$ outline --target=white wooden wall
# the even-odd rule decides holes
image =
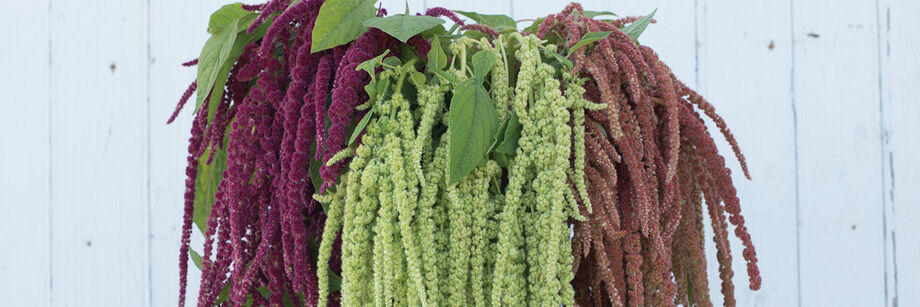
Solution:
[[[920,306],[920,188],[920,143],[920,85],[920,3],[914,0],[781,1],[683,0],[584,0],[586,9],[614,11],[623,15],[644,15],[658,7],[657,21],[642,37],[642,43],[652,46],[685,82],[695,87],[716,106],[738,138],[750,165],[753,182],[736,175],[743,211],[758,250],[764,287],[755,293],[746,289],[740,250],[735,248],[737,295],[742,306]],[[207,36],[204,30],[209,14],[226,1],[136,0],[5,0],[0,3],[0,26],[6,34],[0,48],[0,303],[4,306],[169,306],[176,303],[178,280],[177,266],[186,140],[190,126],[189,111],[170,127],[164,124],[181,92],[194,77],[195,71],[178,65],[196,56]],[[411,0],[412,10],[435,6],[507,14],[519,19],[536,17],[563,9],[565,1],[523,0]],[[401,12],[404,1],[387,0],[384,5]],[[188,292],[197,293],[195,275]],[[737,175],[738,163],[728,162]],[[197,233],[192,244],[201,244]],[[714,256],[709,267],[715,273]]]

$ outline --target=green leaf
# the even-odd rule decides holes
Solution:
[[[241,17],[232,25],[221,28],[219,32],[212,35],[206,42],[199,57],[198,70],[196,81],[198,85],[195,111],[197,112],[206,98],[210,95],[210,101],[218,101],[223,94],[225,84],[235,61],[243,52],[245,47],[255,40],[262,37],[271,23],[271,17],[251,33],[246,33],[245,29],[255,20],[258,14],[250,13]],[[217,103],[211,103],[209,110],[209,123],[213,116]]]
[[[415,35],[420,33],[446,22],[442,19],[430,16],[400,15],[386,17],[374,17],[363,22],[364,27],[370,27],[377,28],[405,43],[408,40]]]
[[[474,75],[475,78],[479,79],[480,84],[492,68],[495,63],[496,59],[495,55],[493,52],[485,50],[481,50],[472,55],[472,63]]]
[[[517,27],[516,22],[509,16],[497,14],[495,15],[481,14],[473,12],[454,10],[457,13],[465,16],[471,19],[477,23],[486,25],[494,29],[499,32],[512,31],[516,31]]]
[[[328,269],[329,280],[329,284],[330,292],[335,292],[341,290],[341,286],[342,278],[333,271],[334,270]],[[318,244],[314,243],[310,243],[307,247],[308,251],[313,258],[311,259],[318,259],[319,248]]]
[[[429,64],[427,67],[428,69],[429,70],[436,74],[437,76],[451,84],[456,84],[459,82],[457,78],[454,74],[450,73],[448,73],[438,68],[434,67]]]
[[[506,119],[499,127],[496,131],[496,132],[493,138],[493,141],[488,150],[489,154],[490,153],[494,152],[494,149],[501,143],[504,138],[504,132],[506,129],[508,125],[510,120]]]
[[[217,299],[214,304],[216,306],[221,306],[223,302],[225,302],[229,300],[229,296],[230,290],[232,286],[232,282],[228,282],[224,287],[219,294]]]
[[[382,63],[382,59],[391,51],[387,48],[383,53],[373,58],[363,62],[356,66],[356,70],[364,70],[371,76],[372,80],[376,80],[375,69]]]
[[[342,278],[330,269],[329,271],[328,269],[329,275],[329,285],[330,293],[335,292],[341,290]]]
[[[364,86],[364,88],[368,95],[370,101],[373,101],[374,97],[376,97],[376,81],[372,79],[369,83]]]
[[[448,128],[450,132],[449,146],[448,169],[449,184],[454,184],[468,174],[483,161],[498,127],[498,116],[488,92],[476,78],[470,78],[457,85],[454,90],[452,99],[450,104]]]
[[[551,59],[551,65],[557,63],[567,70],[571,70],[574,64],[570,60],[558,53],[549,49],[542,49],[545,56]],[[562,70],[561,69],[557,69],[557,72]]]
[[[431,66],[439,69],[443,69],[447,64],[447,58],[445,53],[442,48],[441,43],[438,37],[434,36],[431,41],[431,47],[427,55],[427,64]]]
[[[203,260],[200,254],[195,251],[194,249],[190,248],[189,247],[189,251],[190,257],[195,266],[199,269],[199,272],[202,268],[202,264]]]
[[[402,60],[398,57],[394,56],[390,57],[388,57],[383,59],[382,63],[385,64],[392,66],[398,66],[403,64]]]
[[[419,34],[422,38],[431,38],[439,35],[446,34],[447,34],[447,32],[446,28],[442,25],[438,25],[430,29],[426,30]]]
[[[197,112],[204,100],[211,94],[211,90],[220,73],[229,57],[238,33],[239,19],[238,19],[230,25],[221,28],[221,30],[213,34],[205,43],[199,56],[198,68],[196,81],[198,86],[196,100],[195,112]]]
[[[512,113],[512,115],[508,121],[507,120],[508,125],[506,129],[504,130],[501,143],[495,148],[495,152],[497,152],[509,155],[514,155],[518,146],[518,141],[521,135],[522,127],[516,114],[517,113]]]
[[[321,188],[324,183],[322,176],[321,178],[320,170],[323,164],[322,159],[317,160],[313,158],[317,149],[316,146],[316,141],[311,146],[310,156],[309,154],[310,161],[308,166],[311,179],[311,181],[314,187],[314,191],[318,192]],[[323,205],[324,211],[326,210],[326,205]],[[318,150],[322,150],[321,148]]]
[[[375,112],[375,107],[372,107],[358,123],[352,133],[350,137],[349,136],[348,146],[352,146],[361,132],[365,129],[371,118]]]
[[[271,293],[271,292],[268,288],[263,286],[264,287],[259,287],[255,289],[266,299],[270,297]]]
[[[242,8],[242,3],[231,3],[223,6],[212,14],[209,19],[208,33],[213,34],[217,33],[223,28],[238,20],[240,17],[252,13]]]
[[[375,17],[376,13],[374,6],[375,0],[328,0],[322,4],[315,24],[312,39],[313,43],[311,47],[311,52],[316,52],[335,47],[352,41],[356,39],[368,29],[362,23],[367,19]]]
[[[420,72],[413,70],[412,69],[409,73],[411,79],[413,83],[418,85],[419,86],[424,85],[427,80],[424,74]]]
[[[588,18],[593,18],[599,16],[606,16],[604,15],[611,16],[619,16],[614,13],[609,11],[589,11],[587,10],[582,13]]]
[[[207,222],[212,206],[216,200],[216,192],[219,184],[223,178],[222,175],[227,166],[227,155],[226,146],[229,136],[230,126],[228,130],[225,134],[223,150],[216,152],[213,160],[209,165],[207,162],[211,149],[209,148],[205,150],[199,160],[198,170],[195,182],[195,196],[193,208],[193,221],[203,235],[207,229]]]
[[[571,48],[569,50],[570,54],[575,51],[582,47],[590,44],[602,39],[606,38],[613,31],[604,31],[602,32],[589,32],[583,35],[581,39]]]
[[[497,162],[498,165],[504,168],[508,168],[510,165],[511,159],[505,154],[497,152],[493,153],[493,160]]]
[[[376,92],[379,95],[385,96],[387,93],[387,91],[391,82],[390,78],[382,78],[377,84]]]
[[[658,9],[655,9],[649,14],[624,27],[622,30],[625,33],[630,37],[637,43],[638,43],[637,39],[645,30],[653,18]]]
[[[521,31],[522,33],[527,32],[534,34],[536,34],[539,29],[540,24],[545,20],[545,16],[540,18],[536,19],[531,25],[525,28]]]

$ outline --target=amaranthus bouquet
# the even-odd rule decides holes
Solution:
[[[183,65],[197,65],[199,75],[184,94],[170,122],[193,95],[195,115],[189,142],[184,219],[180,252],[180,306],[184,305],[189,255],[202,274],[197,305],[496,306],[616,306],[711,305],[703,244],[703,211],[708,212],[716,244],[724,306],[734,305],[731,260],[726,215],[742,245],[751,290],[761,287],[756,255],[743,219],[730,173],[699,113],[711,118],[730,144],[747,177],[747,169],[737,143],[711,104],[678,80],[652,49],[637,42],[654,16],[619,17],[610,12],[585,11],[577,2],[522,29],[508,16],[430,8],[422,14],[393,14],[366,0],[273,0],[261,5],[229,4],[212,14],[207,29],[211,35],[198,58]],[[193,223],[206,237],[200,254],[188,247]]]

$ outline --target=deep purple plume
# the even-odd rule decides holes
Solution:
[[[262,11],[253,22],[247,30],[247,33],[251,34],[254,30],[260,26],[270,14],[283,9],[289,2],[289,0],[272,0],[267,3],[261,6]],[[248,8],[254,8],[253,6]]]
[[[327,54],[320,59],[312,85],[310,89],[313,97],[314,115],[314,119],[316,135],[315,140],[316,142],[314,159],[319,160],[322,156],[322,148],[324,148],[324,140],[323,136],[325,128],[326,106],[326,100],[333,75],[334,61],[333,54]]]
[[[179,113],[191,96],[195,91],[197,87],[196,81],[193,81],[186,90],[181,97],[174,111],[168,120],[166,124],[171,124],[175,120]]]
[[[324,143],[323,162],[320,173],[323,180],[323,184],[319,192],[321,194],[334,183],[346,163],[347,159],[328,166],[325,164],[331,157],[344,148],[345,144],[345,129],[354,114],[356,106],[368,100],[367,94],[361,89],[370,81],[370,77],[365,71],[355,71],[357,65],[380,54],[385,50],[395,45],[392,37],[377,29],[371,29],[357,39],[345,54],[337,69],[332,92],[332,100],[328,110],[330,121],[327,137]]]
[[[439,17],[445,16],[452,20],[455,23],[462,26],[466,24],[451,11],[445,8],[441,7],[433,7],[426,10],[425,14],[426,16]]]
[[[191,131],[191,136],[189,140],[186,174],[186,188],[184,196],[183,221],[180,245],[179,265],[180,271],[180,283],[179,306],[184,306],[186,292],[188,269],[188,257],[191,231],[195,197],[195,181],[197,177],[199,155],[197,155],[202,144],[203,135],[207,119],[204,112],[199,112],[194,121]]]

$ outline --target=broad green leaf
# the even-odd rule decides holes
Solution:
[[[638,43],[637,39],[645,30],[653,18],[658,9],[655,9],[649,14],[624,27],[622,30],[625,33],[631,38]]]
[[[383,97],[387,94],[387,89],[388,91],[391,82],[390,78],[384,78],[378,81],[376,90],[377,94]]]
[[[450,132],[449,146],[448,169],[449,184],[454,184],[468,174],[483,161],[498,127],[498,116],[488,92],[476,78],[470,78],[457,85],[454,90],[452,99],[450,104],[448,128]]]
[[[605,38],[610,35],[613,31],[605,31],[601,32],[589,32],[583,35],[581,39],[573,46],[569,50],[570,54],[575,51],[584,46],[588,45],[597,41]]]
[[[495,147],[495,151],[501,153],[509,155],[514,155],[516,150],[518,146],[518,141],[521,135],[522,127],[516,114],[517,113],[512,113],[512,115],[508,121],[508,127],[504,130],[501,143]]]
[[[495,63],[496,59],[495,55],[493,52],[486,50],[481,50],[472,55],[472,64],[474,75],[479,81],[481,83],[492,68]]]
[[[492,155],[493,160],[497,162],[498,165],[504,168],[508,168],[510,165],[511,160],[508,156],[508,155],[502,153],[494,152]]]
[[[436,26],[445,23],[444,19],[428,16],[402,15],[394,15],[387,17],[374,17],[363,22],[364,27],[370,27],[377,28],[405,43],[412,37]]]
[[[361,132],[365,129],[371,118],[375,112],[375,107],[372,107],[358,123],[352,133],[350,137],[349,136],[348,146],[352,146]]]
[[[438,25],[430,29],[426,30],[419,34],[422,38],[431,38],[439,35],[446,34],[447,34],[447,32],[446,28],[442,25]]]
[[[272,16],[250,34],[244,31],[256,18],[258,14],[251,13],[240,17],[233,26],[226,26],[217,33],[211,36],[205,44],[199,57],[198,68],[198,73],[196,81],[198,85],[195,111],[197,112],[204,100],[210,93],[210,101],[220,101],[230,71],[235,61],[243,52],[246,46],[255,40],[262,37],[271,23]],[[211,102],[209,110],[209,122],[213,117],[217,104]]]
[[[448,35],[449,34],[453,34],[460,26],[460,25],[456,23],[452,25],[450,29],[447,30]]]
[[[362,24],[367,19],[375,17],[376,13],[374,6],[375,0],[326,0],[321,7],[313,29],[311,52],[317,52],[338,46],[352,41],[356,39],[368,29]]]
[[[199,270],[199,272],[202,268],[202,264],[203,260],[200,254],[195,251],[194,249],[190,248],[189,247],[189,251],[190,257],[193,263]]]
[[[606,16],[604,15],[611,16],[619,16],[614,13],[609,11],[589,11],[587,10],[582,13],[588,18],[593,18],[599,16]]]
[[[536,19],[531,25],[525,28],[521,31],[522,33],[527,32],[534,34],[536,34],[539,29],[540,24],[542,24],[545,19],[545,17],[541,17],[541,18]]]
[[[417,86],[421,86],[424,85],[427,80],[424,74],[420,72],[413,70],[409,72],[409,73],[413,83],[419,85]]]
[[[542,50],[547,57],[560,64],[566,69],[568,70],[572,69],[572,68],[574,64],[570,60],[558,53],[549,49],[544,49]]]
[[[389,48],[379,55],[373,58],[363,62],[356,66],[356,70],[364,70],[371,76],[372,80],[376,80],[375,69],[382,63],[382,59],[390,52]]]
[[[207,165],[207,160],[210,154],[211,148],[205,150],[199,160],[198,170],[195,182],[195,196],[193,210],[193,221],[203,235],[207,229],[207,222],[212,206],[216,200],[216,194],[217,188],[222,179],[223,173],[227,166],[227,142],[230,132],[230,126],[225,134],[223,150],[216,152],[213,161]]]
[[[364,88],[367,93],[370,100],[373,101],[373,97],[376,97],[376,81],[372,79],[369,83],[364,86]]]
[[[477,23],[486,25],[494,29],[499,32],[514,31],[517,29],[516,22],[509,16],[497,14],[495,15],[481,14],[473,12],[454,10],[457,13],[465,16],[471,19]]]
[[[439,69],[443,69],[447,64],[447,58],[445,53],[442,49],[441,43],[438,37],[434,36],[431,41],[431,47],[427,55],[428,65]]]
[[[454,74],[446,72],[440,69],[433,66],[429,63],[427,67],[428,69],[429,70],[436,74],[437,76],[451,84],[456,84],[459,82],[457,78]]]
[[[505,119],[502,123],[496,131],[496,132],[493,138],[493,141],[489,148],[487,152],[492,153],[497,146],[501,143],[504,138],[504,132],[508,126],[510,119]]]
[[[238,20],[239,18],[248,14],[253,13],[242,9],[242,3],[231,3],[223,6],[212,14],[209,19],[208,33],[213,34],[217,33],[223,28]]]
[[[198,68],[196,81],[198,86],[196,100],[195,112],[197,112],[204,100],[211,94],[211,90],[220,73],[229,57],[238,33],[239,19],[229,25],[221,28],[221,30],[213,34],[205,43],[199,56]]]
[[[393,56],[392,57],[388,57],[383,59],[382,63],[392,66],[398,66],[403,64],[403,62],[399,57]]]

